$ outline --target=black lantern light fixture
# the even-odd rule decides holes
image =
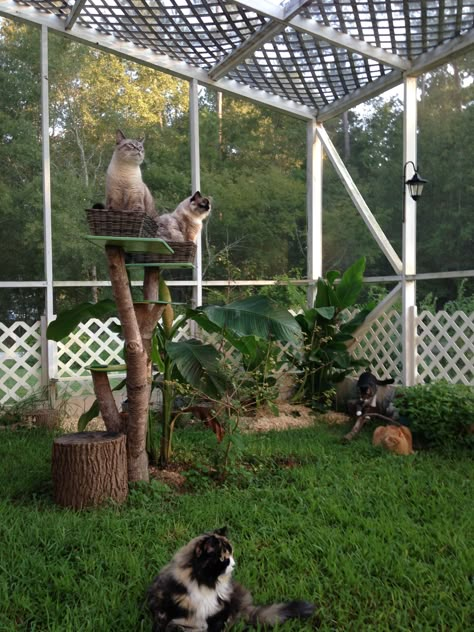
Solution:
[[[404,164],[403,179],[403,223],[405,220],[405,191],[404,187],[408,185],[409,192],[411,197],[415,202],[421,197],[424,185],[429,181],[419,176],[418,170],[413,161],[409,161]],[[410,179],[406,180],[406,169],[409,164],[411,164],[414,171],[414,175]]]

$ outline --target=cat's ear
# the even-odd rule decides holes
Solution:
[[[200,557],[204,553],[209,554],[216,550],[217,544],[218,542],[214,535],[209,535],[197,543],[194,550],[196,557]]]
[[[116,134],[116,144],[118,144],[120,143],[126,138],[122,131],[119,129],[117,129]]]
[[[223,527],[215,530],[214,533],[221,536],[226,536],[228,531],[227,525]]]
[[[142,144],[143,145],[145,140],[145,136],[142,136],[144,137],[138,139],[138,142]]]
[[[195,201],[198,197],[200,198],[202,197],[200,191],[198,190],[193,194],[191,198],[191,202]]]

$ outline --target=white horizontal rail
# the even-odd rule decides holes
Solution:
[[[305,286],[314,282],[307,279],[297,279],[279,280],[271,279],[269,280],[211,280],[202,282],[203,286],[208,287],[251,286],[267,286],[278,285],[283,286],[290,285]],[[412,275],[406,275],[407,280],[437,280],[474,277],[474,270],[466,270],[462,271],[453,271],[426,273],[419,273]],[[54,281],[54,287],[111,287],[110,281],[104,280],[95,280],[93,281]],[[0,281],[0,289],[43,288],[47,287],[47,281]],[[366,283],[395,283],[401,280],[401,275],[365,276],[363,280]],[[188,280],[167,280],[167,284],[171,286],[192,287],[196,285],[198,281]],[[142,287],[142,281],[132,281],[132,285],[138,287]]]

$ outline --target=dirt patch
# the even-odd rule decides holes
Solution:
[[[170,464],[167,469],[161,469],[154,466],[150,466],[150,478],[158,480],[167,485],[171,488],[180,491],[186,486],[186,478],[181,472],[184,468],[178,464]]]
[[[308,427],[314,425],[316,421],[316,417],[313,410],[303,405],[291,404],[287,402],[277,402],[277,406],[279,411],[279,415],[274,415],[267,406],[257,410],[255,416],[241,418],[241,427],[243,431],[252,432],[259,432],[278,431]]]
[[[345,413],[335,412],[332,411],[321,415],[318,417],[318,421],[325,423],[329,425],[344,425],[350,423],[351,417]]]

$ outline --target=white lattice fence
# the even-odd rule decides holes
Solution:
[[[30,325],[21,321],[8,326],[0,322],[0,403],[20,400],[41,387],[41,345],[40,322]]]
[[[92,364],[99,364],[106,365],[123,363],[123,343],[117,330],[120,325],[118,318],[110,318],[103,322],[97,319],[92,319],[85,323],[80,323],[74,332],[64,341],[58,342],[58,377],[61,390],[67,389],[68,394],[76,396],[84,396],[93,392],[90,373],[87,367]],[[124,374],[116,373],[113,378],[114,383],[124,378]]]
[[[417,345],[419,382],[426,382],[443,379],[453,382],[468,384],[474,384],[474,314],[469,315],[463,312],[457,311],[451,315],[443,311],[433,314],[424,310],[418,317],[418,336]]]
[[[402,325],[401,316],[395,309],[385,313],[375,321],[372,324],[358,344],[353,349],[353,356],[358,359],[363,359],[367,361],[367,367],[371,368],[372,372],[382,379],[388,375],[398,382],[401,382],[402,368],[402,349],[401,345]]]
[[[474,384],[474,314],[469,315],[459,311],[451,315],[441,311],[434,315],[429,312],[419,314],[417,343],[419,383],[442,378],[454,383]],[[92,393],[92,384],[87,367],[93,363],[108,364],[123,363],[122,349],[123,345],[118,333],[112,328],[119,323],[117,319],[110,319],[104,322],[95,319],[80,325],[66,341],[58,343],[58,374],[60,390],[75,396],[82,396]],[[8,326],[0,323],[0,404],[20,400],[41,386],[41,341],[40,322],[30,325],[23,322],[18,322]],[[389,375],[400,381],[402,369],[401,334],[401,315],[394,310],[386,313],[373,323],[353,351],[355,357],[365,360],[375,373],[381,377]],[[179,333],[178,339],[189,337],[191,333],[188,323]],[[123,376],[116,374],[113,381],[120,380]]]

